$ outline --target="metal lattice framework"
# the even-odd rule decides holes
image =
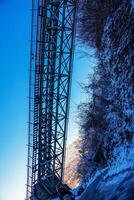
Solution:
[[[33,0],[32,11],[32,20],[31,43],[30,81],[29,100],[29,125],[28,148],[27,194],[25,199],[29,200],[32,194],[34,194],[36,186],[44,188],[51,196],[55,190],[55,185],[62,181],[63,178],[64,160],[66,139],[69,107],[70,92],[73,56],[75,29],[76,0]],[[43,196],[39,198],[43,200]]]

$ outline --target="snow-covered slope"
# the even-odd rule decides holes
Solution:
[[[75,199],[82,200],[86,200],[84,199],[93,200],[111,200],[115,199],[124,200],[133,200],[134,198],[134,187],[133,189],[134,183],[134,145],[124,146],[117,147],[114,152],[115,160],[114,158],[112,163],[111,161],[111,166],[108,167],[102,170],[98,170],[92,177],[93,178],[87,178],[85,183],[84,185],[85,189],[81,196],[80,196]]]

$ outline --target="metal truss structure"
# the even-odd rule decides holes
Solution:
[[[45,193],[52,197],[56,190],[56,185],[62,183],[64,168],[64,163],[66,140],[68,119],[69,109],[70,91],[72,70],[73,58],[74,44],[75,30],[76,0],[33,0],[32,7],[32,19],[31,42],[30,76],[29,105],[29,123],[28,146],[27,187],[26,200],[32,199],[32,195],[37,197],[41,200],[47,199]]]

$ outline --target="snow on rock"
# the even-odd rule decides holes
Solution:
[[[110,136],[112,141],[111,144],[111,148],[115,148],[118,144],[119,146],[123,143],[129,143],[133,137],[134,129],[134,94],[133,96],[134,88],[134,83],[133,79],[134,75],[133,50],[134,34],[133,36],[134,28],[134,10],[129,2],[125,0],[115,13],[111,16],[108,19],[104,29],[104,33],[102,39],[101,62],[105,69],[106,76],[110,79],[110,86],[108,90],[107,97],[110,103],[107,107],[107,113],[106,119],[108,126],[106,131],[106,135]]]
[[[134,169],[133,162],[129,162],[133,160],[133,157],[130,157],[134,155],[134,150],[132,147],[132,150],[130,154],[128,155],[129,159],[125,161],[123,153],[122,152],[122,157],[121,157],[115,161],[114,165],[99,172],[100,173],[97,172],[95,176],[87,182],[87,186],[84,191],[80,196],[75,199],[79,200],[86,200],[84,199],[91,200],[111,200],[115,199],[124,200],[133,200],[134,198],[133,194],[134,190],[133,186],[134,184]]]
[[[108,127],[105,135],[110,138],[110,144],[109,148],[112,149],[112,154],[109,159],[108,165],[105,169],[101,170],[97,170],[94,176],[90,178],[89,173],[85,178],[85,182],[83,182],[84,192],[76,199],[83,200],[87,199],[90,200],[111,200],[115,199],[124,200],[134,200],[134,187],[133,189],[134,181],[134,114],[134,68],[133,55],[134,33],[134,0],[132,0],[132,4],[126,0],[124,0],[118,9],[108,18],[106,22],[102,39],[101,54],[101,62],[105,69],[105,72],[110,81],[110,86],[108,90],[107,99],[111,102],[107,107],[107,113],[106,120]],[[104,144],[108,146],[108,143]]]

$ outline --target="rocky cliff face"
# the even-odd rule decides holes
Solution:
[[[117,10],[108,17],[104,27],[103,34],[101,40],[101,47],[99,51],[100,68],[99,71],[101,78],[105,78],[105,84],[103,88],[101,88],[101,94],[105,99],[107,103],[103,106],[103,110],[105,110],[104,119],[105,117],[106,126],[101,134],[102,134],[103,140],[99,134],[99,136],[101,139],[101,147],[104,154],[103,156],[107,158],[108,161],[106,165],[101,168],[96,167],[96,171],[92,177],[89,173],[86,176],[83,185],[85,187],[85,191],[82,195],[80,199],[108,200],[114,200],[118,199],[123,200],[130,200],[134,199],[133,190],[134,181],[133,177],[134,163],[133,156],[134,158],[134,55],[133,51],[134,47],[134,2],[130,0],[124,0],[120,5]],[[95,103],[97,104],[97,100]],[[90,164],[90,158],[89,161]]]
[[[115,13],[111,16],[108,19],[104,29],[104,33],[102,38],[101,61],[103,66],[105,70],[106,75],[110,81],[110,85],[108,89],[107,98],[110,102],[107,109],[107,115],[106,119],[107,121],[109,134],[111,135],[113,140],[116,142],[121,141],[119,142],[126,141],[127,142],[131,140],[134,132],[134,62],[133,58],[134,38],[134,12],[132,4],[130,1],[124,1]]]

